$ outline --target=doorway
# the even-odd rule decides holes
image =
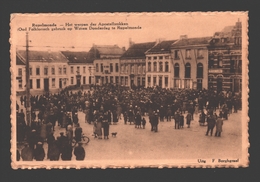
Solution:
[[[223,78],[222,77],[218,77],[217,80],[217,91],[218,93],[222,91],[222,87],[223,83],[222,85],[223,81]]]
[[[49,80],[50,79],[46,78],[44,80],[44,91],[49,91]]]

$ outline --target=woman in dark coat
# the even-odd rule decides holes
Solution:
[[[44,151],[42,142],[38,142],[35,149],[34,150],[34,159],[37,161],[43,161],[43,160],[45,156],[45,151]]]
[[[72,156],[72,146],[70,144],[66,144],[62,149],[61,154],[61,158],[64,162],[65,161],[71,160]]]
[[[103,119],[103,125],[104,135],[104,139],[110,139],[108,138],[109,132],[109,127],[108,116],[106,112]]]
[[[60,157],[60,152],[57,141],[56,140],[51,144],[53,145],[49,145],[48,148],[48,154],[50,161],[58,161]]]
[[[77,147],[75,147],[74,152],[75,157],[76,155],[76,160],[84,160],[85,156],[85,150],[82,146],[82,144],[83,143],[79,142]]]

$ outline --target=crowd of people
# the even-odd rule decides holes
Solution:
[[[81,144],[82,129],[79,123],[78,112],[85,112],[85,122],[93,125],[93,134],[95,138],[102,139],[109,139],[109,128],[111,124],[117,124],[119,120],[123,119],[124,124],[134,124],[136,128],[145,128],[147,117],[151,126],[151,131],[158,132],[158,124],[165,121],[168,122],[174,120],[174,129],[183,129],[186,118],[187,127],[190,127],[191,122],[194,118],[194,113],[199,113],[199,124],[209,126],[205,135],[212,134],[213,129],[216,125],[216,132],[215,136],[220,136],[222,129],[223,119],[228,119],[228,115],[241,109],[241,94],[237,94],[230,92],[222,92],[218,93],[212,90],[168,89],[157,87],[130,89],[126,87],[111,84],[107,84],[102,86],[93,86],[89,91],[79,90],[75,91],[63,90],[56,94],[47,93],[30,97],[31,113],[31,122],[29,126],[25,119],[25,115],[23,109],[19,110],[19,105],[17,102],[17,142],[26,142],[25,146],[17,156],[22,158],[22,160],[42,160],[46,157],[43,148],[44,142],[47,142],[48,146],[47,158],[51,160],[71,160],[73,151],[72,140],[75,139],[78,143],[74,151],[77,160],[84,160],[85,156],[85,151]],[[56,124],[62,128],[66,129],[65,133],[62,132],[57,139],[53,136]],[[26,109],[26,97],[21,96],[20,102]]]

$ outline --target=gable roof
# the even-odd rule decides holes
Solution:
[[[124,52],[125,51],[118,46],[116,45],[95,45],[89,50],[88,55],[88,59],[91,63],[92,62],[96,59],[105,58],[119,58]]]
[[[20,58],[20,57],[16,55],[16,65],[26,65],[25,61]]]
[[[199,45],[203,45],[207,46],[209,43],[209,41],[213,38],[211,37],[200,37],[198,38],[188,38],[180,39],[174,43],[173,43],[171,47],[174,48],[185,46]]]
[[[162,53],[170,53],[171,45],[178,40],[169,40],[167,41],[163,41],[159,43],[146,52],[146,54]]]
[[[66,62],[68,61],[65,56],[58,51],[40,51],[30,50],[29,53],[29,61],[32,62]],[[18,50],[16,55],[24,60],[26,59],[26,51],[24,50]]]
[[[62,51],[61,53],[68,59],[69,63],[92,63],[88,58],[89,54],[88,56],[88,52],[82,51],[75,52],[73,51]]]
[[[145,52],[153,47],[156,43],[157,42],[149,42],[145,43],[140,43],[134,44],[130,47],[128,49],[121,57],[120,59],[124,59],[141,58],[145,58]]]

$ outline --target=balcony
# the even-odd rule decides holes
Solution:
[[[222,68],[210,68],[208,71],[208,73],[219,73],[217,74],[222,73],[223,73],[223,72]]]

